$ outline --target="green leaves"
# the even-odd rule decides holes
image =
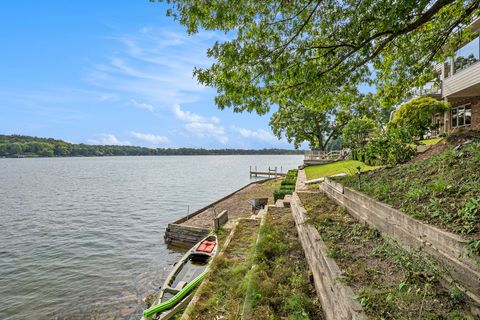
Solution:
[[[412,136],[422,137],[427,131],[435,129],[435,125],[432,124],[432,118],[437,114],[444,115],[442,114],[450,109],[450,104],[446,102],[441,101],[428,97],[421,97],[412,100],[400,106],[400,107],[395,113],[393,120],[388,123],[388,128],[403,128],[409,131]]]
[[[220,108],[231,107],[236,111],[254,111],[260,114],[267,112],[271,104],[283,105],[287,100],[301,101],[317,97],[319,92],[339,91],[343,88],[372,81],[373,75],[386,103],[391,105],[405,94],[408,88],[428,80],[428,72],[433,62],[442,62],[446,54],[445,47],[453,48],[468,36],[463,32],[456,32],[456,28],[468,24],[472,17],[479,13],[479,0],[450,0],[392,1],[384,0],[350,1],[321,0],[281,1],[165,0],[170,7],[169,14],[186,27],[189,33],[195,33],[201,30],[215,30],[226,33],[230,40],[215,45],[207,54],[217,60],[210,68],[196,72],[197,79],[203,84],[217,88],[217,104]]]

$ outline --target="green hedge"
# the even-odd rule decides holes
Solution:
[[[289,170],[286,176],[282,182],[280,188],[274,191],[273,194],[274,201],[275,203],[278,199],[282,199],[286,196],[284,195],[292,194],[295,190],[296,181],[298,173],[298,170]]]
[[[275,190],[273,193],[274,202],[275,202],[279,199],[282,199],[286,196],[284,195],[292,194],[292,191],[286,190],[282,190],[278,189],[280,190]]]
[[[296,183],[296,179],[294,178],[285,178],[281,183],[282,186],[291,185],[293,185],[293,187]]]

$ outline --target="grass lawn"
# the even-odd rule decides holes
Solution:
[[[287,319],[292,320],[320,320],[324,319],[318,299],[315,293],[315,289],[309,278],[310,272],[299,240],[298,234],[290,208],[269,208],[265,222],[261,229],[260,236],[255,256],[255,265],[250,274],[250,284],[247,288],[247,296],[242,319],[259,320]]]
[[[322,165],[309,166],[305,168],[306,175],[308,180],[329,176],[342,173],[351,174],[356,173],[356,167],[360,166],[362,172],[371,170],[379,168],[378,166],[368,166],[363,163],[359,161],[353,160],[344,160]]]
[[[435,138],[431,139],[423,140],[419,141],[420,145],[433,145],[437,143],[443,139],[444,138]]]

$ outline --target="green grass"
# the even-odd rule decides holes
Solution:
[[[241,220],[237,226],[232,240],[226,249],[224,254],[215,258],[205,279],[197,294],[199,298],[198,302],[192,307],[187,308],[185,314],[188,318],[193,320],[214,319],[220,319],[231,320],[239,318],[242,310],[248,273],[250,272],[253,262],[253,253],[258,232],[259,222],[250,220]]]
[[[322,165],[309,166],[305,168],[306,175],[308,180],[329,176],[338,174],[342,173],[351,174],[356,174],[356,167],[360,166],[362,172],[372,170],[380,167],[374,166],[368,166],[363,163],[359,161],[351,160],[344,160]]]
[[[365,224],[359,222],[349,215],[344,208],[337,205],[324,194],[309,194],[305,193],[299,195],[307,211],[308,223],[312,224],[319,232],[328,249],[329,256],[335,260],[342,271],[342,275],[338,281],[350,286],[354,291],[356,297],[361,304],[369,319],[399,320],[416,319],[442,319],[446,320],[467,319],[472,320],[476,318],[470,313],[470,307],[475,304],[455,286],[445,287],[442,283],[442,275],[445,271],[435,262],[425,257],[421,251],[408,251],[402,248],[398,243]]]
[[[432,145],[436,144],[444,138],[432,138],[434,139],[430,139],[418,141],[420,145]]]
[[[184,316],[191,320],[223,319],[228,320],[246,319],[255,320],[290,319],[300,320],[323,319],[313,286],[309,280],[308,267],[298,237],[292,216],[289,208],[271,208],[260,231],[258,233],[259,221],[250,221],[242,220],[237,227],[234,237],[226,249],[224,255],[215,257],[209,272],[197,294],[198,302],[186,310]],[[259,238],[258,245],[256,241],[259,233]]]
[[[414,161],[394,167],[367,173],[363,175],[360,190],[378,200],[389,204],[415,218],[461,235],[470,240],[480,240],[480,140],[476,140],[461,150],[450,149],[426,159]],[[354,177],[340,177],[335,179],[349,187],[359,189],[358,179]]]
[[[313,319],[318,320],[323,318],[320,307],[316,301],[317,300],[313,285],[309,280],[309,269],[298,238],[298,234],[289,208],[270,208],[261,230],[255,257],[255,266],[250,273],[250,284],[247,288],[247,296],[244,310],[243,319],[262,320],[277,319],[306,320]]]

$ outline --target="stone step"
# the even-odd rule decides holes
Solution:
[[[278,199],[275,204],[275,207],[282,208],[284,208],[284,204],[283,199]]]
[[[290,206],[291,200],[292,200],[292,196],[290,195],[286,195],[283,200],[283,206],[287,208],[291,207]]]

